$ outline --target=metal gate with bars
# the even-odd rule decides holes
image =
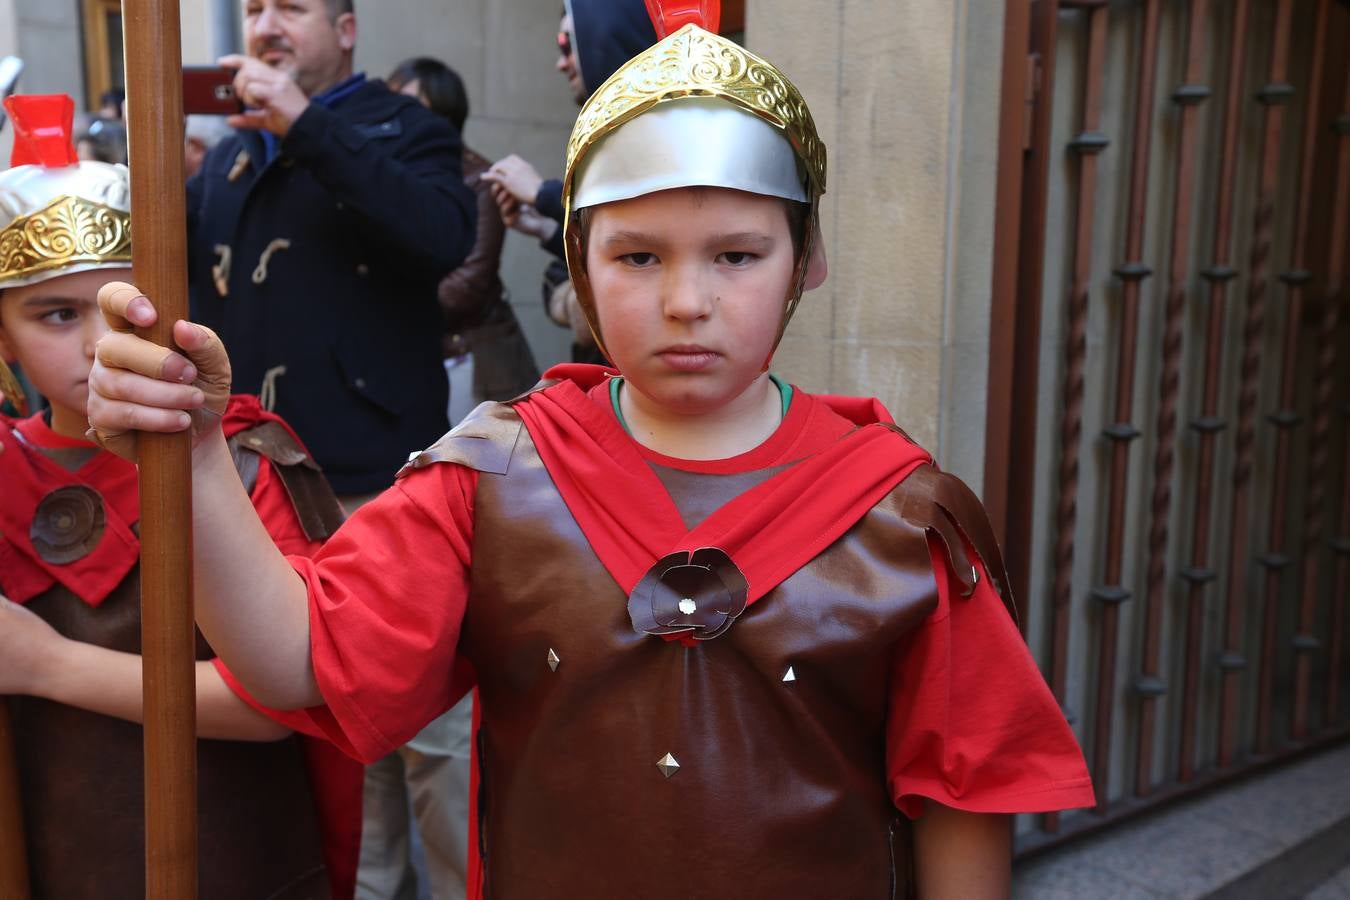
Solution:
[[[1350,590],[1350,391],[1346,259],[1350,249],[1350,4],[1335,0],[1009,0],[1006,25],[985,486],[986,502],[1004,541],[1029,643],[1086,750],[1100,804],[1093,812],[1021,822],[1018,845],[1024,854],[1187,792],[1350,734],[1346,655],[1346,595]]]

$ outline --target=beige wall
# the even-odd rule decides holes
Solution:
[[[15,55],[18,49],[18,38],[17,29],[18,11],[16,7],[16,0],[0,0],[0,56]]]
[[[17,20],[16,0],[0,0],[0,57],[19,54]],[[7,167],[12,147],[11,128],[5,127],[0,133],[0,164]]]
[[[23,91],[29,93],[68,93],[76,97],[78,103],[84,96],[82,49],[78,20],[79,8],[77,2],[54,3],[49,0],[11,0],[15,53],[25,60],[26,68],[19,84]]]
[[[180,21],[182,56],[184,65],[206,65],[214,62],[210,40],[210,15],[209,0],[189,0],[180,4]]]
[[[982,479],[985,387],[1002,5],[954,0],[843,0],[833,5],[804,0],[748,0],[747,41],[750,47],[784,66],[808,100],[831,155],[822,222],[831,271],[826,285],[804,299],[780,352],[776,367],[808,389],[879,396],[916,440],[933,450],[943,464],[978,486]]]
[[[56,3],[49,0],[0,0],[0,56],[17,55],[25,61],[25,69],[17,88],[21,93],[67,93],[75,98],[78,111],[87,109],[91,99],[85,95],[81,13],[77,0]],[[189,0],[180,6],[184,64],[204,64],[210,62],[207,0]],[[0,134],[0,161],[7,165],[12,146],[12,132],[7,126]]]
[[[79,108],[84,98],[83,69],[78,7],[74,2],[60,5],[39,0],[0,0],[0,56],[16,55],[25,61],[25,69],[18,83],[18,90],[25,93],[71,93],[76,99]],[[12,146],[12,131],[7,126],[0,134],[0,162],[7,166]]]

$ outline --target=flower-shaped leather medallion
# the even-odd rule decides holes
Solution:
[[[727,554],[715,548],[702,548],[692,552],[682,551],[670,554],[658,561],[636,585],[629,597],[629,612],[635,630],[639,633],[662,635],[687,632],[697,640],[709,640],[725,632],[745,609],[749,584],[744,575]]]
[[[106,513],[102,496],[90,488],[81,484],[54,489],[46,495],[38,505],[30,530],[30,538],[34,548],[42,559],[49,563],[60,565],[72,563],[88,555],[97,547],[107,525]]]

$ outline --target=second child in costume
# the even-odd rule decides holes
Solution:
[[[1088,806],[1094,798],[1080,750],[1007,611],[1006,578],[979,500],[906,437],[875,399],[814,396],[768,375],[768,364],[800,294],[825,278],[816,214],[825,179],[825,154],[802,96],[774,65],[717,36],[712,22],[665,21],[690,3],[654,3],[664,38],[601,85],[582,110],[570,141],[565,186],[568,267],[599,344],[617,367],[558,366],[533,393],[508,404],[488,405],[410,463],[392,489],[357,513],[314,559],[263,558],[258,533],[197,527],[198,572],[213,638],[238,677],[296,727],[315,728],[366,760],[386,754],[475,683],[479,695],[476,890],[489,897],[1001,897],[1009,891],[1009,814]],[[132,402],[147,430],[182,430],[189,391],[154,377],[187,361],[120,333],[100,346],[90,417],[105,444],[127,454],[133,437],[109,410]],[[224,471],[223,441],[207,428],[194,451],[195,502],[245,511]],[[174,335],[200,370],[216,378],[228,364],[209,332],[178,322]],[[104,308],[143,327],[155,318],[149,301],[127,304],[107,294]],[[256,560],[246,581],[231,576],[242,557]],[[279,624],[263,633],[251,623],[263,616]]]
[[[87,381],[96,341],[108,329],[96,303],[97,291],[131,265],[128,177],[125,166],[76,161],[70,142],[71,99],[56,97],[15,97],[5,102],[17,131],[15,165],[0,176],[0,352],[19,362],[50,406],[20,420],[0,417],[0,686],[12,718],[34,899],[59,900],[141,896],[144,889],[142,711],[137,470],[85,438]],[[330,893],[320,840],[320,816],[336,829],[354,829],[359,793],[344,802],[334,791],[334,777],[359,792],[359,774],[330,747],[292,737],[233,693],[211,661],[214,655],[199,635],[197,652],[198,749],[201,898],[324,898]],[[289,553],[309,556],[339,523],[341,514],[322,475],[288,426],[249,397],[233,397],[223,412],[222,427],[257,515],[278,547]],[[354,844],[331,854],[338,897],[350,897]],[[5,395],[22,402],[11,378],[3,378]],[[312,791],[307,771],[319,775],[319,792]]]

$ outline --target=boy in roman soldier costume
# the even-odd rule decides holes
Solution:
[[[0,174],[0,354],[21,364],[49,408],[18,421],[0,416],[0,694],[8,694],[18,761],[33,897],[66,900],[144,894],[142,717],[139,586],[138,479],[136,467],[87,440],[87,384],[95,343],[108,329],[97,305],[98,290],[131,267],[128,175],[125,166],[77,161],[69,136],[74,103],[68,96],[13,97],[5,102],[16,130],[14,167]],[[198,745],[201,898],[323,898],[329,891],[306,760],[319,780],[323,816],[354,829],[360,793],[345,800],[334,793],[334,777],[359,792],[359,769],[316,742],[301,743],[230,690],[199,635],[197,673]],[[340,522],[340,512],[324,478],[286,424],[241,395],[217,409],[239,480],[269,539],[289,554],[310,555]],[[0,361],[0,390],[22,410],[23,398],[7,365]],[[337,869],[354,867],[354,847],[332,848]]]
[[[980,503],[960,481],[939,471],[875,400],[813,396],[767,374],[773,352],[801,292],[825,278],[816,211],[824,187],[825,153],[801,95],[772,64],[715,35],[687,4],[651,2],[662,41],[621,68],[583,107],[570,141],[564,186],[568,267],[597,339],[615,368],[559,366],[534,391],[508,404],[488,404],[407,466],[393,488],[355,515],[315,558],[286,560],[267,548],[227,470],[225,442],[213,426],[196,429],[195,505],[227,511],[241,526],[223,530],[199,515],[195,532],[200,620],[237,677],[295,727],[317,729],[365,760],[387,754],[474,684],[479,691],[477,889],[491,897],[893,897],[987,897],[1008,891],[1009,814],[1091,805],[1093,791],[1078,747],[1005,608],[1006,579]],[[125,403],[143,430],[182,431],[201,402],[175,378],[228,379],[228,360],[212,333],[185,322],[174,326],[189,359],[119,333],[102,342],[92,380],[91,420],[107,447],[132,454]],[[146,325],[155,319],[151,302],[124,290],[101,298],[114,321]]]

